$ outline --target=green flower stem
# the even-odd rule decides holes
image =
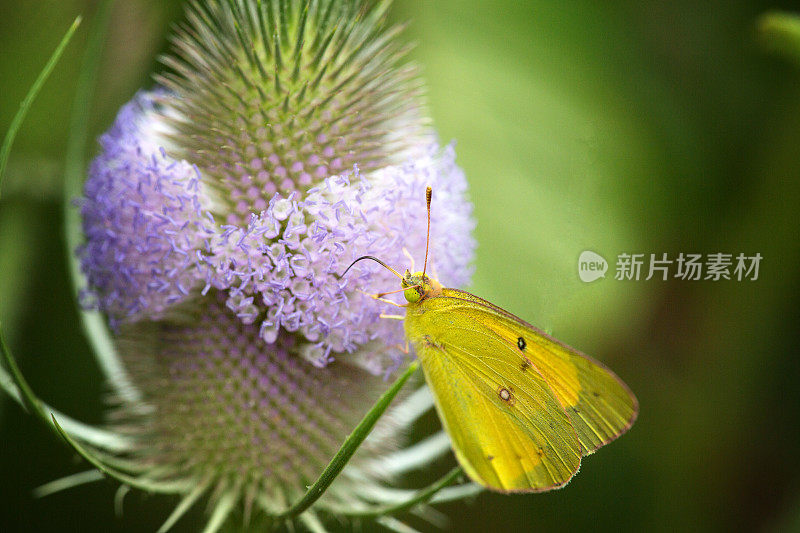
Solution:
[[[344,511],[343,514],[353,517],[370,518],[396,514],[408,510],[417,505],[428,501],[442,489],[455,482],[462,473],[461,467],[456,466],[441,478],[426,488],[419,490],[417,494],[405,502],[378,507],[367,511]]]
[[[323,494],[346,465],[349,460],[371,431],[375,424],[405,383],[419,368],[419,362],[415,360],[407,369],[378,400],[354,430],[345,440],[342,446],[323,472],[302,498],[286,510],[276,516],[276,518],[291,519],[298,516],[316,502]]]

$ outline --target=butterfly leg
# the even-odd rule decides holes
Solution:
[[[393,347],[399,349],[402,354],[407,355],[410,353],[409,344],[407,340],[406,340],[404,344],[394,344]]]
[[[398,349],[399,349],[402,354],[407,355],[410,353],[409,349],[409,345],[407,341],[403,344],[395,344],[394,347]]]
[[[383,298],[378,295],[373,294],[369,296],[376,300],[389,304],[390,304],[396,307],[403,308],[407,306],[403,304],[399,304],[393,301]]]
[[[394,306],[403,308],[407,306],[407,304],[399,304],[393,301],[381,297],[386,295],[391,294],[399,291],[394,291],[387,293],[371,294],[361,290],[357,289],[361,293],[379,301],[390,304]]]
[[[405,318],[404,316],[400,315],[384,314],[382,313],[378,316],[383,319],[389,319],[404,320]]]

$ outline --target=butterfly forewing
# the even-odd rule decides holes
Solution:
[[[581,447],[569,416],[548,384],[536,371],[523,372],[520,366],[522,359],[501,335],[475,321],[469,312],[452,312],[453,298],[429,298],[415,306],[409,306],[406,318],[406,329],[409,339],[414,345],[432,389],[437,409],[453,444],[457,456],[468,475],[481,484],[500,491],[541,491],[563,486],[574,474],[580,465]]]
[[[516,348],[521,370],[528,362],[547,382],[565,408],[572,421],[581,443],[585,456],[618,437],[631,427],[638,413],[638,404],[635,397],[624,383],[611,371],[600,363],[572,348],[563,344],[504,310],[469,293],[453,289],[443,289],[442,305],[447,305],[453,311],[469,313],[474,323],[491,330],[503,339],[506,345]]]

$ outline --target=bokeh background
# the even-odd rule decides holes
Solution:
[[[407,36],[418,43],[413,55],[425,70],[431,112],[443,141],[457,140],[458,160],[468,175],[478,226],[479,248],[472,290],[609,364],[638,395],[642,413],[630,433],[585,461],[580,473],[564,490],[528,497],[483,494],[475,501],[441,505],[454,531],[703,530],[799,531],[800,527],[800,342],[800,61],[774,52],[758,33],[758,18],[769,9],[800,10],[799,3],[749,1],[597,2],[396,0],[392,17],[409,21]],[[105,389],[80,328],[67,275],[60,199],[68,121],[88,25],[84,24],[35,104],[14,146],[0,202],[0,321],[25,374],[43,399],[88,422],[102,422]],[[154,531],[176,502],[132,492],[122,517],[114,516],[115,483],[100,482],[41,499],[32,497],[34,487],[86,468],[60,441],[6,398],[0,399],[0,531]],[[90,123],[98,135],[137,89],[148,85],[170,28],[182,15],[181,1],[126,0],[116,4]],[[0,13],[0,130],[5,131],[27,90],[76,14],[92,19],[97,2],[86,0],[1,2]],[[619,253],[682,253],[763,255],[758,281],[614,280],[614,262]],[[577,258],[584,249],[600,253],[612,264],[607,278],[587,285],[577,278]],[[200,507],[175,530],[195,530],[204,522]],[[408,487],[432,480],[430,471],[410,476]],[[437,422],[433,415],[421,421],[419,432],[429,431]],[[446,471],[451,457],[431,469]]]

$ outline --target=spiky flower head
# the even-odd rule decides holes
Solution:
[[[315,479],[368,406],[385,386],[381,376],[392,372],[404,359],[402,322],[380,318],[386,307],[365,294],[393,290],[399,282],[384,270],[360,262],[344,279],[338,276],[353,259],[369,253],[397,266],[424,255],[426,215],[422,193],[429,184],[435,192],[428,268],[447,286],[466,284],[473,250],[471,210],[452,147],[440,148],[426,120],[418,76],[396,39],[397,29],[384,23],[388,1],[369,8],[358,1],[230,1],[194,2],[174,40],[174,51],[162,61],[171,70],[157,78],[161,88],[140,94],[121,110],[114,125],[101,139],[101,151],[90,168],[82,206],[86,243],[79,252],[95,304],[110,317],[123,363],[141,394],[142,402],[121,402],[113,424],[136,443],[129,451],[142,478],[204,487],[216,502],[241,502],[246,510],[280,508]],[[389,420],[327,495],[330,506],[357,499],[364,489],[384,481],[374,459],[399,444],[397,429]]]

